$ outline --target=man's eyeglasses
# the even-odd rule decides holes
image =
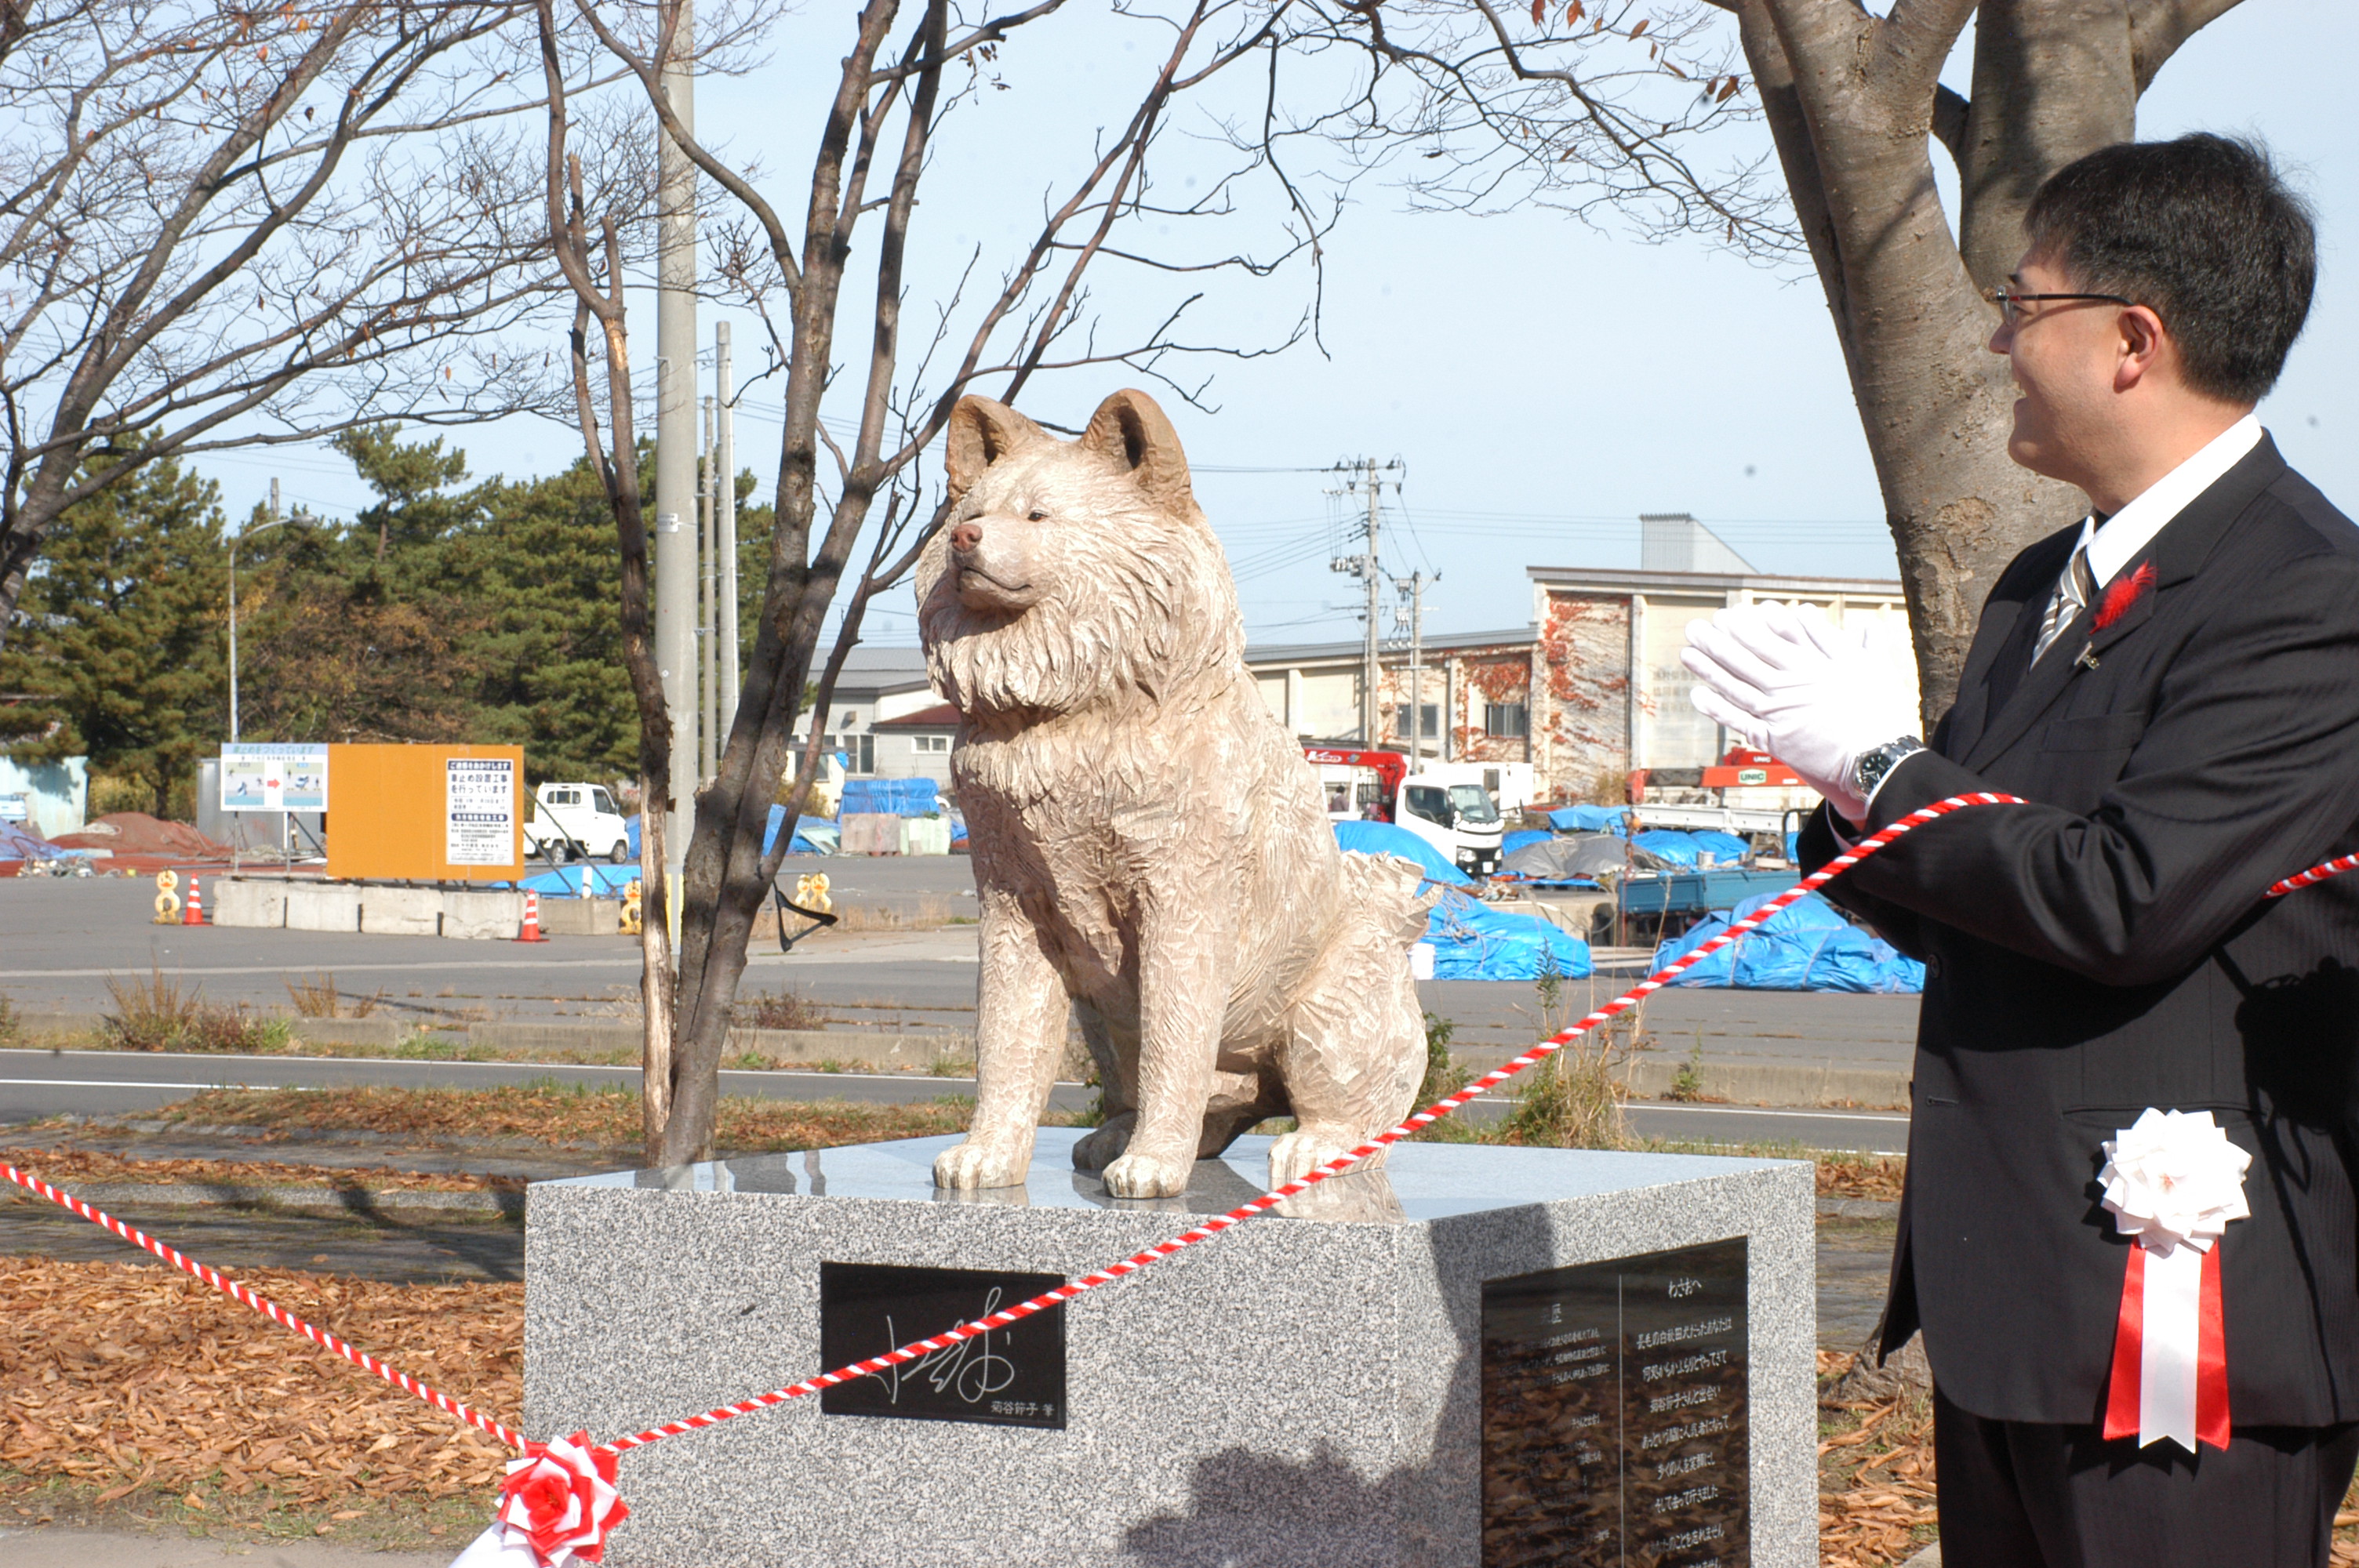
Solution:
[[[2000,308],[2005,324],[2011,327],[2020,324],[2026,314],[2021,306],[2027,302],[2060,301],[2103,301],[2128,307],[2136,303],[2129,298],[2107,294],[2087,293],[2023,293],[2002,286],[1984,291],[1984,297]]]

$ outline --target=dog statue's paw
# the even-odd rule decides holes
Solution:
[[[1129,1141],[1134,1118],[1126,1113],[1109,1120],[1077,1141],[1072,1150],[1072,1166],[1077,1172],[1093,1173],[1102,1171],[1124,1152]]]
[[[1305,1128],[1278,1137],[1273,1143],[1268,1155],[1271,1184],[1273,1187],[1304,1176],[1329,1161],[1350,1152],[1360,1141],[1337,1129]]]
[[[1191,1173],[1191,1162],[1182,1160],[1168,1160],[1136,1152],[1125,1153],[1106,1166],[1102,1178],[1109,1194],[1116,1198],[1139,1199],[1176,1196],[1185,1192]]]
[[[940,1154],[934,1164],[934,1178],[937,1188],[957,1191],[1018,1186],[1024,1184],[1029,1161],[1025,1152],[970,1139]]]

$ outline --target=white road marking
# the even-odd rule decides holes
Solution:
[[[196,1090],[267,1088],[311,1088],[319,1086],[232,1082],[188,1083],[128,1079],[84,1080],[38,1078],[0,1078],[0,1087],[127,1087]]]

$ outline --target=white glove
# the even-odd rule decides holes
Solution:
[[[1699,709],[1787,764],[1850,822],[1864,820],[1867,806],[1851,782],[1862,754],[1919,730],[1905,633],[1881,617],[1848,630],[1834,627],[1820,607],[1769,601],[1728,608],[1689,625],[1681,662],[1701,679],[1690,698]]]

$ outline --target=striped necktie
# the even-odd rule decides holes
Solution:
[[[2047,609],[2031,657],[2034,665],[2090,601],[2094,590],[2084,543],[2076,547],[2065,572],[2060,576]]]

